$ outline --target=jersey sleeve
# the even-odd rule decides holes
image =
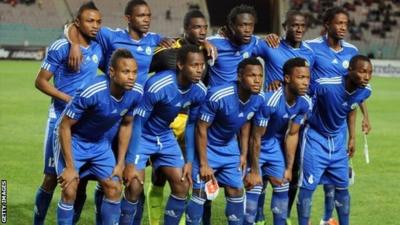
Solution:
[[[153,92],[149,89],[147,87],[151,85],[146,85],[146,89],[143,93],[143,97],[141,101],[133,114],[136,116],[139,116],[145,119],[147,119],[150,115],[153,109],[155,104],[163,97],[162,95],[162,91],[157,92]]]
[[[257,42],[256,46],[255,44],[252,53],[252,55],[257,57],[261,57],[265,60],[269,60],[270,54],[269,49],[270,51],[270,48],[265,41],[266,40],[261,39],[258,39]]]
[[[213,101],[209,99],[208,99],[201,105],[199,115],[199,119],[210,124],[212,123],[219,108],[220,108],[221,102],[219,101]]]
[[[263,103],[260,108],[256,113],[253,120],[253,124],[260,127],[267,127],[269,120],[273,110],[271,107],[264,103]]]
[[[71,101],[67,106],[65,110],[65,115],[72,119],[77,120],[79,120],[85,112],[88,109],[95,104],[95,95],[91,95],[89,98],[85,93],[88,93],[86,89],[78,89]]]
[[[101,27],[99,31],[96,36],[96,40],[100,45],[102,49],[103,53],[103,55],[105,55],[104,53],[108,52],[109,48],[110,45],[111,47],[112,33],[111,28],[105,27]]]
[[[69,51],[68,50],[69,46],[67,42],[62,40],[60,40],[55,42],[49,47],[46,58],[44,60],[41,66],[41,68],[46,70],[54,74],[57,69],[62,65],[64,64],[65,60],[64,60],[68,55]]]

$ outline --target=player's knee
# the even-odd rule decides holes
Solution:
[[[232,198],[242,197],[243,195],[243,190],[241,188],[237,188],[225,187],[225,193],[227,197],[234,197]]]
[[[129,201],[133,202],[137,201],[140,197],[142,192],[143,192],[143,185],[141,184],[135,180],[136,181],[132,181],[130,185],[127,187],[125,187],[125,198]]]
[[[171,190],[172,194],[178,197],[183,198],[187,196],[189,189],[189,183],[185,180],[186,181],[181,181],[175,182],[172,184],[171,185]]]
[[[76,182],[72,182],[72,183],[67,186],[67,187],[62,190],[62,198],[64,202],[69,203],[73,203],[75,201],[76,197],[77,190],[77,186]]]
[[[113,181],[108,181],[106,185],[104,187],[104,194],[106,198],[112,200],[116,200],[120,199],[121,194],[122,190],[122,188],[119,182]]]
[[[49,193],[53,192],[55,189],[57,185],[57,176],[52,174],[45,174],[43,181],[42,186],[41,186],[43,190]]]
[[[283,184],[283,180],[275,177],[269,177],[269,179],[270,183],[274,186],[279,186]]]

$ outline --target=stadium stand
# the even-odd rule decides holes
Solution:
[[[306,34],[305,39],[311,39],[321,34],[322,28],[322,14],[328,7],[335,6],[342,6],[348,10],[350,17],[349,35],[348,40],[359,48],[360,52],[375,58],[393,59],[400,58],[400,30],[397,28],[400,23],[400,3],[396,0],[337,0],[333,1],[329,0],[291,0],[291,8],[300,10],[306,13],[309,19],[310,27]]]

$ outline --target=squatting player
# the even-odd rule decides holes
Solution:
[[[271,204],[274,225],[285,225],[288,209],[288,199],[289,183],[292,177],[292,170],[299,138],[299,133],[301,125],[303,124],[307,114],[311,109],[311,100],[307,95],[310,79],[310,72],[308,63],[305,59],[297,57],[289,60],[283,66],[284,79],[283,84],[278,90],[265,93],[265,100],[266,104],[255,116],[255,122],[250,140],[251,155],[250,159],[257,162],[250,164],[259,166],[250,169],[249,173],[246,177],[245,182],[255,180],[250,177],[259,176],[259,169],[261,172],[261,176],[269,178],[263,182],[271,182],[273,189]],[[255,186],[247,190],[246,195],[246,210],[245,219],[243,224],[248,225],[254,224],[258,205],[258,199],[264,186],[260,183],[253,184],[247,183],[248,186]]]
[[[349,179],[348,157],[353,155],[355,148],[355,120],[356,108],[370,96],[371,92],[371,88],[368,83],[371,78],[372,70],[372,66],[370,61],[366,56],[358,55],[349,60],[348,75],[317,79],[313,90],[315,97],[315,102],[312,113],[304,132],[301,147],[301,171],[299,185],[300,189],[298,199],[298,215],[299,225],[307,225],[310,217],[310,211],[313,193],[319,183],[324,179],[324,184],[333,185],[335,189],[334,197],[336,208],[339,218],[339,224],[344,225],[349,225],[350,201],[350,197],[348,189]],[[347,135],[348,128],[348,141],[346,145]]]
[[[238,64],[237,73],[237,82],[216,86],[209,89],[205,103],[201,106],[200,115],[196,127],[196,144],[197,154],[193,164],[192,178],[193,180],[193,189],[192,196],[186,210],[186,224],[200,224],[203,212],[203,206],[206,200],[204,189],[205,182],[211,180],[218,183],[225,188],[226,200],[226,216],[230,225],[241,225],[243,221],[243,181],[242,183],[243,172],[241,168],[241,157],[246,158],[247,154],[248,133],[244,132],[240,132],[240,149],[237,135],[242,127],[249,127],[250,121],[256,112],[260,109],[264,102],[264,98],[263,93],[260,93],[263,81],[262,64],[255,58],[247,58]]]
[[[206,95],[206,88],[201,80],[205,64],[204,53],[196,46],[188,45],[179,49],[177,59],[177,70],[168,70],[157,73],[148,79],[144,91],[144,99],[136,111],[133,134],[126,161],[127,165],[124,172],[124,178],[126,183],[125,194],[122,204],[121,225],[131,225],[136,209],[139,197],[143,190],[143,184],[146,164],[150,157],[152,158],[152,166],[156,171],[159,167],[161,172],[165,174],[171,187],[171,193],[165,208],[164,224],[178,224],[185,207],[186,198],[191,180],[192,163],[194,151],[194,124],[197,118],[198,110]],[[185,161],[177,141],[169,125],[181,110],[189,106],[189,118],[186,127],[186,156]]]
[[[44,224],[45,217],[53,195],[54,190],[57,185],[57,178],[54,163],[52,139],[54,127],[57,120],[60,116],[66,105],[70,100],[77,88],[86,80],[95,76],[98,66],[102,64],[102,48],[92,39],[94,39],[100,27],[101,21],[101,17],[100,13],[93,2],[83,4],[79,9],[75,21],[79,38],[79,43],[83,56],[83,60],[79,71],[75,72],[68,69],[68,57],[70,45],[66,39],[59,39],[49,46],[47,55],[43,63],[35,81],[35,86],[44,93],[52,97],[44,142],[45,158],[44,178],[41,186],[37,191],[35,201],[34,225],[39,225]],[[53,76],[54,86],[49,82]]]
[[[54,152],[56,169],[60,185],[62,189],[61,196],[57,209],[57,224],[62,225],[72,225],[74,210],[73,206],[80,177],[91,175],[98,179],[104,190],[104,197],[101,208],[101,217],[103,224],[113,225],[118,223],[121,211],[120,198],[122,186],[120,181],[122,177],[126,154],[132,130],[133,112],[134,107],[139,103],[143,93],[135,84],[137,73],[137,65],[131,53],[125,49],[117,49],[111,57],[109,75],[96,76],[77,90],[73,98],[63,112],[54,132]],[[117,123],[119,128],[119,145],[117,163],[111,148],[111,140],[105,135]]]

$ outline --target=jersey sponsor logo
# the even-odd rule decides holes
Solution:
[[[183,105],[183,108],[185,108],[191,105],[191,103],[189,100],[187,103],[186,101]]]
[[[179,102],[176,104],[174,105],[177,107],[181,107],[183,105]]]
[[[283,115],[283,118],[288,118],[289,116],[287,113]]]
[[[152,50],[151,47],[148,46],[148,48],[147,46],[145,51],[147,55],[151,55],[152,54]]]
[[[338,64],[338,60],[336,59],[337,58],[333,59],[331,63],[334,64]]]
[[[343,102],[342,105],[343,106],[345,107],[349,105],[348,104],[347,102]]]
[[[125,109],[121,111],[120,116],[124,116],[128,111],[128,109]]]
[[[96,63],[97,65],[99,62],[98,58],[96,54],[95,53],[92,57],[92,61]]]
[[[142,52],[143,50],[144,49],[140,46],[138,46],[137,49],[138,52]]]
[[[111,112],[112,114],[117,113],[117,109],[115,109]]]
[[[347,69],[349,66],[349,61],[347,60],[343,61],[342,64],[343,68]]]
[[[244,117],[244,115],[242,111],[238,116],[239,117]]]
[[[254,112],[250,112],[247,116],[247,120],[249,120],[254,116]]]

